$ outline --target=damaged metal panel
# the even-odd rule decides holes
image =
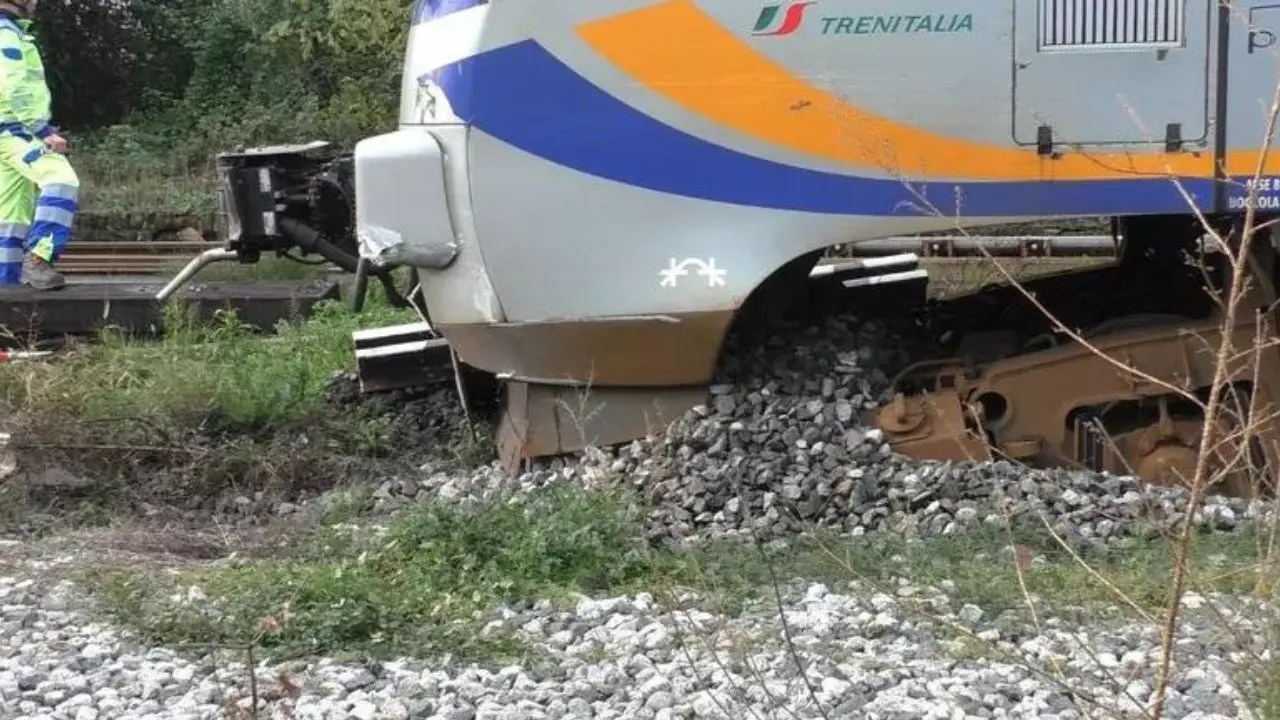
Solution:
[[[446,189],[443,151],[435,136],[422,129],[411,129],[366,139],[357,144],[355,152],[357,205],[356,210],[356,231],[361,255],[379,266],[400,265],[437,269],[448,267],[458,255],[458,244]]]

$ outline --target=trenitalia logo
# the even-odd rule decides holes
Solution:
[[[813,0],[765,6],[761,12],[752,31],[753,36],[783,36],[792,34],[799,28],[803,21],[806,8],[814,4]]]

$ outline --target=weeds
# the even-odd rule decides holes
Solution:
[[[373,489],[363,485],[355,485],[337,491],[324,506],[321,518],[321,525],[328,526],[347,524],[355,521],[373,507]]]
[[[485,461],[482,453],[468,454],[470,442],[448,435],[458,429],[442,422],[406,442],[388,413],[361,403],[341,410],[330,404],[327,389],[333,373],[352,366],[351,331],[360,327],[400,321],[411,316],[373,301],[366,312],[356,316],[337,303],[322,304],[308,321],[284,323],[269,338],[239,324],[231,312],[211,324],[201,324],[175,306],[166,311],[164,336],[159,342],[136,342],[107,330],[99,341],[51,361],[0,365],[0,422],[23,471],[0,487],[0,526],[44,529],[59,516],[66,522],[107,523],[113,514],[154,513],[156,508],[211,511],[236,498],[250,498],[256,507],[275,501],[288,501],[374,473],[398,472],[421,447],[442,443],[456,447],[459,460]]]
[[[111,614],[160,643],[233,646],[251,641],[260,618],[288,612],[292,622],[261,645],[281,658],[316,653],[352,652],[376,655],[448,653],[478,661],[505,661],[520,649],[512,638],[483,631],[496,607],[543,598],[561,602],[579,594],[620,593],[691,587],[732,615],[770,599],[771,572],[783,569],[782,583],[815,581],[838,587],[851,579],[891,586],[901,579],[935,587],[949,586],[953,602],[978,604],[989,615],[1026,612],[1019,586],[1005,582],[1010,547],[1005,533],[992,529],[952,536],[913,540],[890,536],[800,538],[764,557],[742,541],[722,540],[683,549],[655,549],[642,542],[644,506],[624,491],[584,491],[554,486],[526,495],[521,502],[496,501],[484,504],[422,503],[395,515],[385,532],[352,530],[367,509],[368,495],[357,491],[342,495],[326,509],[325,523],[290,556],[226,568],[203,568],[168,577],[124,571],[110,572],[97,580]],[[1027,574],[1027,588],[1050,609],[1085,617],[1113,605],[1115,587],[1153,612],[1161,606],[1174,559],[1173,547],[1157,538],[1133,538],[1112,548],[1084,551],[1091,567],[1111,580],[1105,585],[1043,533],[1024,532],[1016,539],[1035,559]],[[1257,538],[1250,529],[1238,534],[1209,536],[1196,549],[1196,559],[1217,569],[1217,580],[1196,586],[1201,592],[1238,592],[1249,585],[1247,550]],[[189,605],[173,600],[193,586],[208,600]]]
[[[129,154],[89,150],[71,154],[70,159],[82,181],[83,212],[120,213],[150,211],[208,214],[216,209],[215,180],[212,155],[206,171],[192,171],[188,162],[172,160],[161,154]]]
[[[566,597],[573,593],[625,587],[662,571],[664,561],[640,541],[634,507],[619,495],[550,488],[517,503],[498,502],[481,506],[426,503],[403,511],[383,534],[355,539],[346,529],[324,528],[300,546],[295,557],[220,569],[203,569],[183,574],[174,586],[154,577],[112,573],[101,580],[105,598],[116,615],[161,643],[236,645],[252,640],[260,618],[288,612],[292,620],[273,636],[263,639],[262,647],[286,654],[344,651],[381,654],[410,650],[416,653],[446,652],[469,658],[516,652],[512,639],[484,633],[485,612],[500,604],[535,597]],[[174,589],[193,586],[211,601],[186,607],[167,600]]]
[[[252,264],[228,263],[215,263],[204,268],[198,276],[200,282],[217,282],[221,281],[240,282],[275,281],[302,281],[334,278],[335,266],[328,262],[311,264],[318,256],[312,256],[306,264],[268,254],[264,254],[258,261]],[[173,277],[188,263],[187,259],[164,262],[157,273],[162,277]],[[348,281],[352,276],[344,274],[338,276],[339,281]]]
[[[353,315],[331,301],[318,306],[311,320],[280,324],[275,337],[264,338],[238,323],[234,313],[223,313],[213,325],[201,325],[174,305],[166,309],[164,337],[157,343],[134,342],[110,330],[103,332],[99,342],[79,349],[63,360],[0,367],[0,407],[30,425],[63,426],[72,417],[79,426],[97,426],[93,434],[99,441],[124,441],[138,437],[137,428],[152,429],[145,437],[197,428],[208,434],[255,434],[294,427],[313,421],[324,402],[324,388],[332,373],[351,366],[351,332],[357,328],[403,320],[404,313],[375,307],[363,315]],[[83,431],[72,435],[83,439]]]

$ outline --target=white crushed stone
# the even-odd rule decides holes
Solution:
[[[370,667],[323,659],[258,667],[262,717],[325,720],[584,718],[671,720],[678,718],[830,718],[911,719],[1142,717],[1126,694],[1146,703],[1152,694],[1159,636],[1155,627],[1099,614],[1085,628],[1063,619],[1043,619],[1038,630],[1006,613],[992,618],[979,607],[947,600],[948,582],[939,590],[903,584],[891,595],[853,584],[837,589],[812,584],[784,594],[785,621],[793,642],[787,644],[776,608],[768,602],[733,618],[702,610],[695,597],[680,598],[678,609],[663,607],[648,595],[582,600],[570,611],[541,602],[528,610],[501,610],[484,631],[512,628],[550,655],[547,662],[490,669],[431,659],[404,659]],[[245,666],[223,654],[192,660],[170,648],[138,646],[128,634],[91,619],[72,584],[42,579],[38,568],[26,567],[21,575],[0,576],[0,717],[39,720],[189,720],[227,717],[227,707],[250,708]],[[1176,671],[1165,717],[1189,720],[1249,718],[1230,675],[1231,662],[1249,648],[1233,647],[1212,613],[1196,611],[1177,640]],[[1231,616],[1232,627],[1257,642],[1266,634],[1253,627],[1268,616],[1238,608]],[[280,683],[282,669],[300,691],[293,699]],[[1057,671],[1077,694],[1076,700],[1052,678]],[[1192,605],[1207,609],[1210,599],[1194,595]],[[962,639],[956,627],[969,628],[976,636]],[[1077,699],[1093,696],[1105,710]],[[1024,659],[1001,657],[1000,651],[1018,652]],[[995,650],[977,638],[997,642]]]

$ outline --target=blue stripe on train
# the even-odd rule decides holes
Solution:
[[[489,0],[418,0],[414,10],[412,21],[414,25],[439,19],[456,12],[487,4]]]
[[[1188,213],[1187,201],[1168,178],[1073,181],[915,182],[909,190],[900,180],[859,177],[798,167],[744,154],[697,138],[634,109],[585,79],[534,41],[526,40],[465,59],[433,72],[458,118],[523,151],[574,170],[625,184],[686,197],[765,208],[832,214],[895,216],[914,214],[979,217]],[[1213,179],[1185,178],[1180,184],[1202,209],[1212,205]]]

